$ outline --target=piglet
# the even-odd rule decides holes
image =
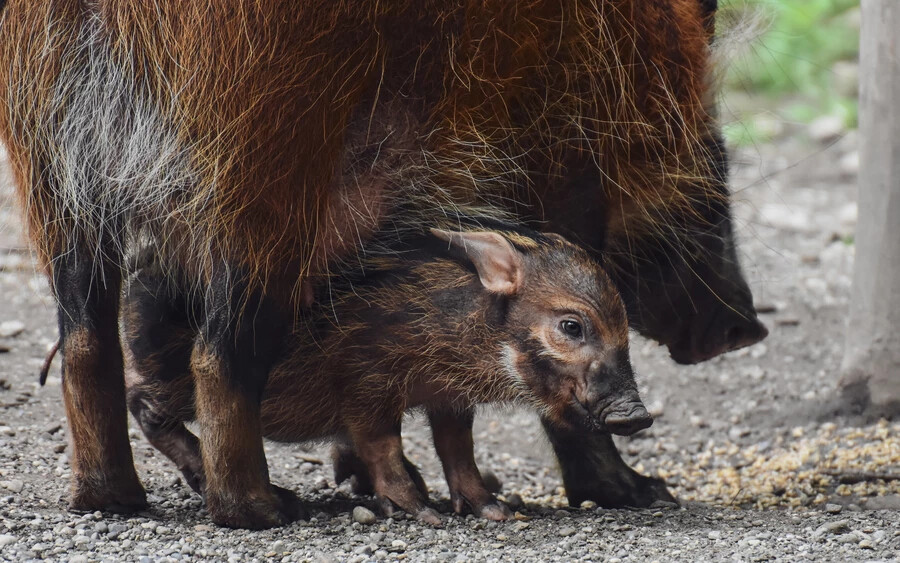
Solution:
[[[388,242],[365,256],[347,273],[335,276],[281,343],[262,398],[261,417],[265,437],[282,442],[334,439],[350,442],[369,477],[380,506],[388,515],[397,507],[439,526],[439,515],[427,505],[424,483],[402,453],[401,422],[404,412],[417,407],[426,410],[456,512],[469,508],[478,516],[496,520],[508,519],[511,512],[488,491],[474,462],[472,430],[473,410],[478,404],[511,403],[529,405],[560,427],[586,426],[626,436],[651,425],[652,419],[639,397],[629,359],[627,322],[622,301],[603,269],[580,248],[558,236],[511,227],[489,230],[435,231]],[[198,439],[182,424],[195,418],[194,395],[190,375],[193,349],[202,299],[186,289],[180,292],[149,263],[132,282],[124,303],[129,360],[128,404],[149,441],[177,464],[191,486],[202,493],[205,479]]]

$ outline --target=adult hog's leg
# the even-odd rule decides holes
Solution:
[[[118,329],[119,295],[121,284],[120,265],[109,258],[94,261],[95,252],[86,244],[78,247],[61,251],[51,261],[52,284],[58,303],[59,332],[63,362],[62,370],[64,403],[71,436],[73,477],[69,508],[80,511],[108,510],[115,511],[133,511],[146,507],[146,495],[135,471],[127,430],[123,360]]]
[[[407,463],[403,454],[399,421],[397,424],[375,422],[350,428],[350,435],[360,459],[364,462],[371,477],[374,490],[382,511],[389,516],[393,513],[395,506],[431,525],[440,526],[441,522],[437,512],[427,506],[425,496],[411,477],[406,465]]]
[[[562,428],[542,419],[543,426],[558,458],[569,503],[573,506],[579,506],[583,501],[590,500],[605,508],[632,507],[648,507],[657,501],[676,503],[676,499],[669,493],[663,481],[641,475],[629,467],[622,459],[609,433],[577,428],[569,429]]]
[[[462,413],[435,411],[428,412],[435,447],[442,464],[450,492],[451,501],[454,511],[458,514],[462,513],[467,504],[474,514],[487,519],[499,521],[508,520],[512,515],[512,511],[489,492],[475,463],[472,430],[474,413],[470,410]]]
[[[280,337],[287,329],[280,312],[274,304],[252,297],[244,300],[244,292],[233,284],[225,274],[213,278],[205,308],[205,323],[191,357],[191,369],[195,382],[197,419],[201,427],[200,438],[206,484],[205,497],[208,511],[215,522],[228,527],[260,529],[283,525],[303,515],[299,500],[292,493],[271,486],[263,447],[260,408],[262,394],[271,364],[277,354]],[[236,303],[243,303],[244,316],[232,309]]]
[[[331,452],[335,481],[339,484],[350,478],[352,491],[358,495],[373,495],[375,491],[372,481],[365,464],[357,454],[350,441],[343,438],[337,438]],[[403,455],[403,462],[410,477],[423,496],[428,496],[427,486],[417,467]]]

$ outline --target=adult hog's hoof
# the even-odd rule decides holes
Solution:
[[[296,494],[289,490],[273,486],[271,491],[263,495],[249,495],[245,498],[228,500],[207,498],[207,509],[213,521],[218,525],[231,528],[250,529],[265,529],[283,526],[306,516],[306,511]]]
[[[117,479],[113,484],[106,480],[91,481],[78,479],[74,482],[68,505],[69,510],[75,512],[91,512],[98,511],[118,513],[131,513],[143,510],[148,507],[146,492],[135,475],[131,477]]]
[[[628,466],[622,459],[610,434],[577,427],[568,428],[557,426],[545,419],[541,420],[559,461],[569,504],[576,507],[585,501],[592,501],[604,508],[638,507],[646,508],[658,501],[677,503],[676,499],[670,494],[662,480],[641,475]]]
[[[631,471],[627,478],[617,483],[600,481],[581,483],[577,486],[570,486],[566,491],[570,506],[579,507],[583,501],[592,501],[602,508],[623,508],[627,507],[642,508],[648,508],[655,503],[664,503],[677,505],[678,501],[668,490],[665,483],[660,479],[643,476]]]

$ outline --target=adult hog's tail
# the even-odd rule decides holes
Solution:
[[[60,347],[60,340],[58,339],[49,350],[39,373],[39,382],[41,386],[44,386],[47,380],[49,372],[52,362]],[[0,0],[0,9],[2,9],[3,0]]]

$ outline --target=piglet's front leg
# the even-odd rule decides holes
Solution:
[[[489,492],[475,463],[472,429],[474,413],[470,410],[464,412],[428,411],[435,447],[442,464],[450,492],[453,508],[456,513],[462,513],[467,504],[475,515],[491,520],[500,521],[508,520],[513,514],[506,505],[499,501]]]
[[[350,429],[350,435],[360,459],[366,464],[380,508],[387,517],[393,514],[395,507],[414,515],[421,521],[436,526],[443,525],[437,511],[427,506],[425,497],[408,471],[403,453],[399,421],[397,424],[375,422],[368,425]]]

